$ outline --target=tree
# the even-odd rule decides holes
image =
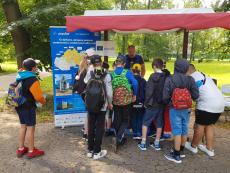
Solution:
[[[2,1],[2,7],[3,7],[7,22],[8,22],[9,26],[14,26],[16,27],[11,31],[11,33],[17,57],[17,62],[18,68],[20,68],[22,64],[22,61],[27,57],[29,57],[28,50],[29,49],[31,45],[29,33],[21,26],[16,26],[15,22],[22,18],[22,14],[20,10],[19,5],[17,0],[6,0]]]

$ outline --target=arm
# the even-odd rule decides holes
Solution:
[[[152,80],[152,75],[151,75],[148,80],[146,85],[145,96],[146,105],[150,104],[148,103],[151,99],[152,95],[153,97],[154,86],[154,82]]]
[[[190,78],[190,87],[191,85],[190,90],[191,96],[193,100],[197,100],[199,96],[199,90],[194,79],[191,77]]]
[[[134,95],[136,96],[138,92],[138,83],[134,76],[130,70],[128,70],[126,76],[133,89]]]
[[[43,106],[46,102],[46,101],[44,97],[43,96],[40,85],[38,81],[35,81],[30,88],[31,89],[29,89],[33,96],[36,101],[41,103]]]
[[[163,90],[163,101],[165,104],[169,104],[171,99],[172,91],[173,90],[172,85],[170,81],[170,78],[168,77],[165,82]]]
[[[112,98],[113,100],[112,96],[113,98],[112,84],[111,75],[109,74],[107,74],[105,79],[105,83],[107,96],[108,104],[111,105],[112,103]]]
[[[146,72],[145,64],[143,64],[145,63],[141,64],[141,76],[144,77]]]

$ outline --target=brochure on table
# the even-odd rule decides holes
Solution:
[[[68,126],[79,125],[83,124],[86,116],[86,109],[83,101],[80,95],[72,92],[73,87],[74,79],[79,67],[79,64],[83,58],[84,53],[87,49],[96,47],[96,41],[100,40],[100,33],[93,33],[86,30],[78,30],[69,34],[66,30],[66,27],[50,27],[50,41],[51,49],[52,65],[53,77],[54,99],[54,106],[55,126],[60,127]]]

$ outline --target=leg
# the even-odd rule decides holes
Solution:
[[[205,126],[205,132],[206,146],[208,150],[212,151],[214,147],[214,125],[213,124],[211,125]]]
[[[88,149],[89,151],[93,151],[94,147],[95,137],[95,128],[96,118],[94,113],[88,113]]]
[[[204,130],[205,126],[197,124],[195,130],[194,128],[194,133],[192,141],[192,144],[191,144],[193,148],[196,148],[199,144],[204,135]]]
[[[84,134],[88,134],[88,115],[85,120],[84,127]]]
[[[27,126],[27,133],[26,131],[28,143],[29,152],[32,152],[34,148],[34,140],[35,126]]]
[[[176,135],[175,137],[174,135],[174,147],[175,151],[180,151],[181,143],[181,139],[182,139],[180,135]]]
[[[120,128],[122,120],[121,109],[123,109],[119,106],[116,106],[115,104],[114,109],[114,117],[113,126],[115,130],[116,135],[115,133],[116,137],[117,136],[119,128]]]
[[[27,129],[27,126],[25,124],[21,124],[21,127],[19,133],[19,149],[24,147],[25,138]]]
[[[142,118],[144,114],[144,110],[142,109],[141,109],[138,114],[137,121],[137,131],[139,138],[142,134]]]
[[[134,136],[138,135],[137,134],[137,113],[138,115],[137,109],[132,108],[132,119],[131,117],[132,124],[132,128]]]
[[[102,150],[101,149],[102,140],[104,132],[105,116],[106,112],[102,111],[104,112],[101,111],[100,113],[96,114],[96,134],[95,138],[94,153],[98,153]]]
[[[118,131],[117,137],[118,141],[120,141],[121,142],[124,136],[126,128],[127,129],[129,125],[130,116],[131,106],[132,105],[126,105],[128,106],[123,106],[121,110],[121,123],[120,127]]]

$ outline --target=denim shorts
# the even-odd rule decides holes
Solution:
[[[172,134],[175,136],[184,136],[188,134],[188,130],[190,117],[189,110],[187,109],[181,110],[177,110],[173,108],[171,108],[170,111],[170,121],[172,130]]]
[[[19,117],[20,123],[21,124],[29,126],[35,126],[36,124],[36,108],[24,109],[26,108],[16,108],[16,111]]]
[[[155,121],[157,129],[158,128],[162,128],[163,126],[163,108],[146,108],[146,109],[143,119],[143,125],[149,127],[150,124],[154,121]]]

